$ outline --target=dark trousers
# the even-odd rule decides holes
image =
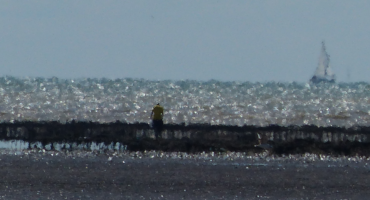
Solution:
[[[163,127],[163,120],[152,120],[152,126],[155,132],[155,136],[157,140],[158,136],[162,137],[161,136],[161,134]]]

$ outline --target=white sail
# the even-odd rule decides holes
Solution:
[[[323,40],[322,45],[321,52],[319,58],[318,66],[317,67],[314,75],[311,79],[310,81],[315,83],[320,82],[335,82],[335,75],[332,70],[329,63],[330,63],[330,57],[326,50],[325,44]]]

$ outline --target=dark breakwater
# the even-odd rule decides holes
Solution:
[[[53,143],[70,143],[87,144],[93,142],[110,144],[119,143],[125,145],[127,150],[136,151],[152,150],[173,151],[192,152],[213,151],[217,152],[230,151],[246,151],[258,152],[267,149],[272,153],[281,154],[299,154],[304,152],[338,155],[363,155],[370,156],[370,139],[369,137],[370,127],[354,127],[350,128],[338,127],[318,127],[313,125],[301,126],[284,126],[272,125],[263,127],[251,126],[233,126],[201,124],[193,124],[189,125],[181,124],[165,124],[162,133],[162,137],[156,140],[154,135],[154,131],[147,123],[136,123],[132,124],[120,122],[108,123],[104,124],[92,122],[77,122],[73,121],[65,124],[51,121],[52,122],[26,122],[0,123],[0,140],[22,140],[30,143],[39,142],[44,146],[49,145],[53,149]],[[269,145],[264,145],[258,146],[260,143]]]

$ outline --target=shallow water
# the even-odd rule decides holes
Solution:
[[[73,151],[77,150],[90,151],[98,151],[103,152],[107,150],[114,151],[122,152],[127,150],[127,145],[124,145],[118,142],[112,142],[108,145],[103,142],[99,143],[95,142],[84,142],[80,143],[74,142],[59,142],[49,143],[45,145],[44,145],[40,142],[31,142],[20,140],[0,140],[0,149],[12,150],[17,151],[21,151],[29,149],[41,149],[44,151],[48,151],[52,150],[59,151]]]
[[[349,165],[353,167],[361,167],[370,168],[370,157],[362,156],[335,156],[320,154],[309,153],[290,155],[278,155],[272,154],[267,150],[260,153],[248,152],[203,152],[197,153],[175,152],[167,152],[151,150],[152,151],[131,151],[125,150],[126,146],[119,143],[107,145],[100,143],[91,142],[78,145],[75,143],[55,143],[52,150],[50,144],[43,145],[39,142],[31,143],[18,140],[2,140],[0,143],[0,154],[5,155],[25,156],[31,155],[43,158],[50,156],[57,156],[77,158],[82,158],[87,157],[106,160],[108,162],[120,162],[125,163],[137,160],[144,162],[153,162],[161,161],[170,162],[174,161],[189,162],[194,164],[211,165],[231,165],[237,167],[243,167],[247,169],[250,167],[264,167],[268,166],[273,167],[310,167],[314,166],[319,167],[345,167]]]

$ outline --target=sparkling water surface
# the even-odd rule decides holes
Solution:
[[[74,120],[80,121],[113,122],[118,120],[130,123],[139,122],[150,122],[150,113],[153,106],[159,102],[165,107],[164,123],[202,123],[232,125],[256,125],[263,126],[271,124],[292,125],[314,124],[320,126],[344,126],[348,127],[358,125],[369,125],[369,93],[370,85],[366,83],[346,83],[332,84],[322,83],[315,85],[304,83],[288,83],[268,82],[264,83],[205,81],[154,81],[138,79],[80,79],[76,80],[52,78],[28,78],[0,77],[0,121],[49,121],[53,120],[63,122]],[[6,163],[8,156],[30,163],[30,159],[44,163],[62,159],[70,159],[74,160],[91,159],[104,165],[109,162],[123,166],[132,163],[139,163],[143,165],[155,162],[167,163],[171,162],[186,163],[197,165],[231,165],[236,168],[250,170],[269,167],[279,173],[284,170],[291,170],[295,173],[302,168],[306,168],[314,170],[326,170],[330,168],[342,168],[344,173],[348,173],[348,169],[354,168],[365,171],[370,169],[370,158],[365,156],[335,156],[311,153],[291,155],[275,155],[265,151],[259,153],[247,152],[201,152],[197,153],[152,151],[127,151],[124,144],[116,143],[107,144],[94,142],[78,144],[74,143],[53,143],[53,150],[50,143],[44,146],[39,142],[31,142],[16,140],[0,140],[0,154]],[[19,194],[19,190],[13,190],[9,194]],[[94,194],[83,191],[83,195],[89,196]],[[265,198],[258,194],[256,198]],[[30,196],[29,192],[24,196]]]
[[[27,120],[32,121],[57,121],[64,122],[73,120],[82,121],[92,121],[104,123],[119,121],[124,121],[129,123],[142,122],[149,123],[151,110],[156,103],[161,103],[165,110],[164,123],[203,123],[229,125],[252,125],[265,126],[271,124],[277,124],[282,126],[312,124],[320,126],[368,126],[370,109],[369,103],[370,87],[369,83],[362,82],[354,83],[329,83],[311,84],[305,83],[253,82],[223,82],[214,80],[202,81],[185,80],[181,81],[156,81],[140,79],[60,79],[56,77],[50,78],[20,78],[8,77],[0,77],[0,101],[1,121]]]

